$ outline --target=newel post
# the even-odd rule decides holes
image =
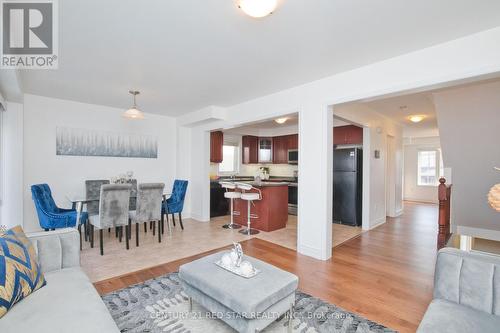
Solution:
[[[450,235],[450,215],[451,201],[451,185],[446,185],[446,178],[440,178],[439,180],[438,193],[439,207],[438,224],[439,228],[438,235],[438,248],[444,247]]]

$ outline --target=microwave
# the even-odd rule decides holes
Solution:
[[[298,164],[298,150],[296,149],[292,149],[288,150],[288,164]]]

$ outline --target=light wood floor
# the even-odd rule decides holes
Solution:
[[[320,261],[299,254],[291,249],[257,238],[242,242],[245,253],[298,275],[300,280],[299,287],[302,291],[401,332],[414,332],[418,325],[432,297],[433,276],[436,253],[437,217],[437,205],[427,204],[405,203],[405,214],[398,218],[390,218],[387,223],[353,238],[334,248],[333,257],[327,261]],[[180,265],[206,255],[207,252],[172,262],[156,266],[133,273],[95,283],[97,290],[103,294],[170,272],[177,271]]]
[[[157,237],[154,237],[150,231],[145,234],[141,227],[139,236],[140,246],[136,248],[135,241],[135,228],[133,228],[130,250],[125,250],[125,242],[119,243],[113,233],[104,232],[104,256],[100,255],[98,245],[98,233],[95,234],[95,248],[90,248],[90,243],[84,243],[81,255],[82,266],[92,282],[103,280],[157,265],[187,257],[203,252],[219,248],[230,244],[234,241],[239,242],[255,237],[296,250],[297,226],[297,217],[290,215],[286,228],[271,232],[263,232],[250,237],[239,234],[237,230],[225,230],[221,226],[229,222],[229,216],[214,218],[208,223],[200,222],[189,219],[184,220],[185,231],[181,230],[179,225],[172,229],[172,234],[165,234],[162,243],[158,243]],[[333,224],[333,246],[337,245],[361,233],[361,228]]]

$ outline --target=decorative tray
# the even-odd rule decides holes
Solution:
[[[253,277],[260,273],[260,270],[259,270],[254,267],[252,267],[252,271],[251,273],[247,275],[243,273],[240,269],[240,267],[237,267],[232,265],[228,266],[223,264],[222,260],[218,260],[215,264],[220,267],[232,273],[237,275],[248,279]]]

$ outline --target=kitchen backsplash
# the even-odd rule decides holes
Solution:
[[[240,165],[240,171],[237,175],[246,176],[254,176],[258,174],[260,166],[265,166],[269,167],[270,172],[270,176],[274,176],[293,177],[294,175],[294,171],[298,170],[298,165],[278,164],[253,164],[251,165]]]

